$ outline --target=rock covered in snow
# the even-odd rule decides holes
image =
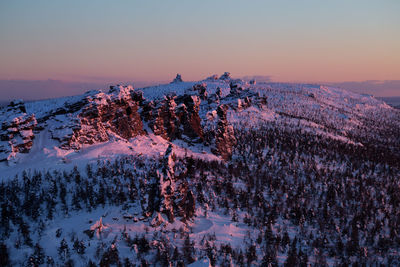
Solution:
[[[149,125],[152,130],[154,134],[159,135],[168,140],[174,140],[180,136],[178,122],[175,112],[177,105],[175,101],[175,96],[169,95],[164,97],[164,100],[160,101],[158,106],[154,107],[151,111],[149,109],[148,113],[152,112],[151,113]],[[147,107],[151,109],[151,106]]]
[[[207,84],[205,83],[198,83],[200,84],[195,84],[193,87],[194,90],[198,92],[201,99],[203,100],[207,99],[208,94],[207,91]]]
[[[207,146],[212,145],[211,151],[229,160],[235,136],[230,124],[236,129],[237,125],[248,123],[254,125],[267,122],[273,119],[304,119],[320,127],[318,131],[329,132],[341,140],[347,140],[353,130],[358,128],[364,120],[368,120],[371,116],[378,120],[380,116],[375,114],[382,112],[386,114],[392,112],[388,106],[370,96],[357,95],[338,89],[323,86],[292,84],[248,84],[244,81],[231,79],[229,73],[224,73],[218,80],[216,76],[197,82],[181,82],[144,88],[138,91],[131,86],[111,86],[108,92],[90,91],[80,96],[77,96],[24,103],[20,100],[14,101],[8,106],[0,109],[0,116],[2,124],[0,131],[0,160],[6,161],[31,150],[35,136],[39,133],[52,138],[45,146],[46,151],[62,148],[61,153],[57,150],[54,154],[68,154],[70,150],[79,150],[86,146],[117,140],[129,142],[133,138],[144,136],[150,137],[151,132],[169,142],[174,141],[204,146],[202,153],[210,150]],[[223,113],[221,103],[231,110],[229,118]]]
[[[11,159],[15,157],[17,153],[28,153],[33,145],[33,141],[35,137],[34,131],[37,124],[37,122],[34,114],[26,114],[26,108],[22,100],[16,100],[18,101],[13,101],[5,108],[5,112],[0,115],[1,120],[0,143],[0,161],[6,161]]]
[[[243,92],[243,88],[241,86],[241,82],[240,80],[238,81],[231,81],[230,84],[230,94],[233,95],[239,95],[242,90]]]
[[[154,176],[150,178],[148,182],[150,185],[148,190],[143,197],[143,204],[144,216],[150,218],[151,224],[155,227],[168,222],[173,223],[177,217],[184,221],[188,220],[194,216],[195,212],[195,197],[189,186],[186,178],[187,170],[185,166],[182,166],[181,162],[176,166],[177,158],[173,150],[173,146],[170,144],[167,149],[161,162],[161,165]]]
[[[218,154],[225,160],[229,160],[232,155],[232,151],[233,147],[236,143],[236,139],[234,135],[234,130],[232,126],[228,124],[227,115],[228,105],[223,104],[218,106],[217,113],[219,118],[218,122],[217,129],[215,136],[215,144],[214,153]]]
[[[103,224],[103,221],[101,216],[100,219],[94,224],[90,227],[90,231],[95,234],[97,235],[95,236],[99,239],[103,237],[107,237],[109,233],[113,230],[107,225]]]
[[[168,140],[173,140],[181,138],[184,135],[190,138],[195,138],[193,141],[197,138],[203,139],[203,134],[201,124],[201,120],[199,116],[199,108],[201,101],[199,97],[194,95],[188,95],[184,95],[179,97],[171,96],[166,96],[164,100],[160,102],[158,106],[154,106],[154,103],[148,103],[143,108],[144,116],[149,122],[150,127],[156,135],[159,135]]]
[[[203,130],[201,124],[201,120],[199,114],[200,104],[201,102],[200,97],[191,95],[185,95],[179,99],[183,103],[179,107],[178,115],[181,124],[183,128],[183,134],[190,138],[192,142],[201,141],[203,140]]]
[[[218,76],[219,75],[215,74],[213,75],[212,75],[205,80],[211,81],[215,81],[218,80]]]
[[[230,80],[231,79],[231,75],[230,72],[223,72],[225,73],[221,75],[219,79],[222,80]]]
[[[126,87],[120,86],[112,86],[107,94],[101,93],[88,98],[88,104],[84,106],[78,116],[78,123],[73,126],[71,135],[62,136],[60,139],[63,148],[67,148],[80,149],[83,144],[93,144],[99,142],[104,142],[109,140],[110,134],[114,134],[124,139],[128,139],[144,133],[142,121],[138,109],[139,103],[133,100],[132,95],[137,98],[138,94],[132,94],[134,89],[130,86]]]
[[[239,98],[237,101],[237,109],[240,111],[247,108],[251,106],[252,103],[250,98],[247,96],[242,99]]]

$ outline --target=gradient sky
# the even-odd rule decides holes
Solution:
[[[236,77],[248,75],[270,75],[274,81],[323,81],[328,82],[374,80],[400,80],[400,0],[337,0],[333,1],[309,0],[250,1],[220,0],[190,1],[186,0],[132,1],[71,0],[65,1],[45,0],[0,0],[0,79],[22,79],[35,80],[58,79],[66,81],[84,81],[89,82],[110,80],[149,81],[171,80],[178,71],[185,80],[199,80],[211,74],[229,71]]]

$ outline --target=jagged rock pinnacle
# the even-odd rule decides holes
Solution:
[[[176,83],[183,82],[181,75],[181,74],[178,73],[175,78],[172,82],[172,83]]]

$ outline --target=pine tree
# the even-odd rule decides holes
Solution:
[[[64,261],[65,260],[70,256],[69,255],[69,247],[67,241],[63,238],[60,243],[60,246],[58,248],[58,253]]]
[[[252,262],[257,260],[256,247],[253,243],[252,245],[251,245],[247,248],[246,255],[248,265],[251,265]]]
[[[266,249],[263,257],[261,262],[261,266],[273,267],[277,267],[278,265],[277,257],[276,256],[276,252],[272,246],[268,248],[266,248]]]
[[[9,254],[7,246],[2,242],[0,244],[0,266],[8,266],[10,263],[9,258]]]
[[[194,260],[193,256],[194,248],[194,243],[190,241],[190,239],[189,235],[186,235],[186,238],[185,238],[182,250],[183,250],[183,255],[185,259],[188,264],[192,263]]]
[[[86,247],[83,241],[79,241],[78,239],[75,239],[73,246],[73,248],[76,252],[77,253],[81,255],[83,255],[85,252]]]
[[[34,247],[34,252],[29,258],[29,264],[32,266],[38,266],[42,264],[44,264],[46,256],[45,258],[45,255],[43,249],[37,242]]]
[[[295,237],[292,242],[287,255],[287,258],[284,265],[289,267],[293,266],[297,266],[299,264],[299,260],[297,252],[297,248],[296,247],[297,241],[296,237]]]

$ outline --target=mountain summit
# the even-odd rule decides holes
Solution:
[[[383,145],[387,142],[385,132],[398,130],[398,112],[387,105],[371,96],[354,94],[344,90],[320,85],[269,83],[249,83],[231,78],[229,72],[225,72],[220,78],[207,79],[199,82],[183,82],[179,73],[172,84],[136,89],[131,86],[110,86],[109,91],[90,91],[83,95],[70,97],[25,103],[21,100],[11,102],[8,106],[0,109],[0,116],[2,123],[0,133],[0,161],[7,162],[12,165],[30,163],[43,156],[52,161],[62,160],[70,162],[79,151],[83,153],[91,147],[106,143],[122,142],[138,151],[131,143],[143,138],[152,142],[167,144],[171,142],[185,150],[197,143],[193,152],[201,152],[217,156],[224,160],[229,160],[232,155],[232,147],[236,144],[235,129],[246,126],[253,127],[272,124],[294,129],[299,128],[303,131],[357,146],[369,146],[373,141]],[[143,155],[152,151],[140,150]],[[380,126],[371,129],[372,124]]]
[[[82,95],[25,103],[19,99],[0,109],[1,128],[0,133],[0,265],[23,266],[27,265],[106,266],[186,266],[288,266],[367,265],[395,265],[399,264],[400,187],[400,111],[369,95],[361,95],[325,85],[253,82],[234,79],[228,72],[195,82],[184,82],[179,75],[172,83],[138,89],[131,86],[115,85],[104,91],[90,91]]]

